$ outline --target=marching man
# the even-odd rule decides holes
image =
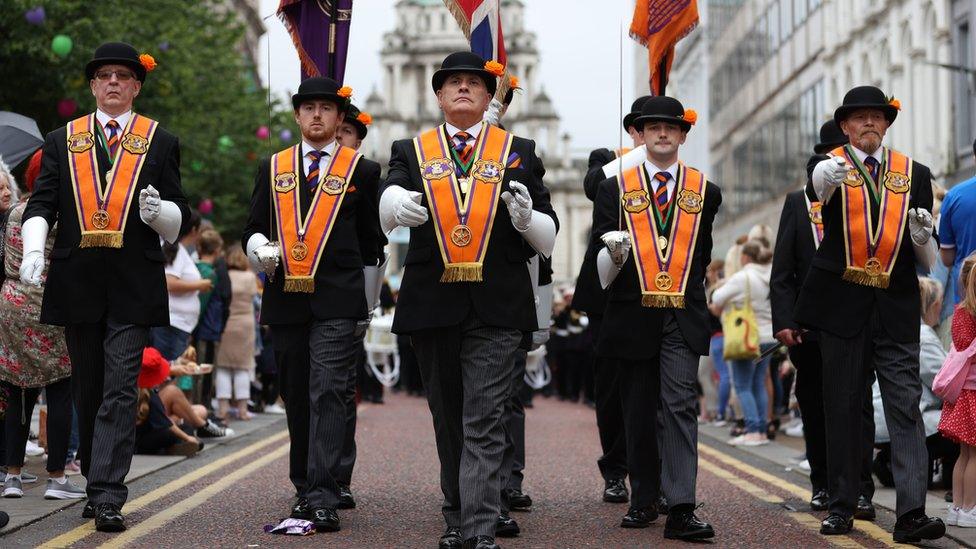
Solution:
[[[410,239],[393,327],[394,333],[410,334],[420,367],[432,416],[441,469],[441,488],[445,499],[442,509],[447,528],[438,545],[442,548],[495,548],[494,533],[500,509],[500,472],[505,444],[505,432],[501,420],[518,348],[524,337],[537,328],[533,289],[526,263],[535,253],[548,257],[553,249],[557,226],[548,191],[543,184],[544,167],[536,155],[534,143],[481,121],[504,67],[468,51],[449,54],[431,80],[446,123],[393,144],[389,172],[380,201],[381,224],[386,232],[397,226],[410,227]]]
[[[242,240],[253,265],[268,276],[262,301],[261,324],[270,324],[291,441],[289,474],[298,496],[290,517],[311,520],[319,532],[340,530],[340,520],[335,510],[351,499],[341,463],[349,423],[346,409],[355,389],[357,353],[361,350],[365,321],[378,292],[366,288],[365,280],[374,279],[385,239],[379,227],[376,201],[380,166],[336,141],[336,132],[348,108],[352,90],[328,78],[317,77],[305,80],[291,99],[303,141],[275,154],[258,168],[249,216]]]

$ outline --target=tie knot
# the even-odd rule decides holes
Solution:
[[[660,171],[662,172],[658,172],[655,176],[656,177],[654,178],[663,183],[667,183],[671,178],[671,174],[669,172],[665,171]]]
[[[324,153],[321,151],[315,150],[314,150],[307,152],[306,157],[314,162],[320,160]]]
[[[119,124],[114,120],[110,120],[106,125],[107,128],[114,131],[118,129],[119,128]]]
[[[867,156],[864,162],[866,166],[873,168],[878,166],[879,164],[878,160],[876,159],[872,156]]]
[[[460,131],[456,133],[454,137],[458,141],[462,144],[466,143],[470,138],[470,134],[464,131]]]

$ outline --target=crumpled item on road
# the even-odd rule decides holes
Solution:
[[[287,518],[280,521],[277,525],[269,524],[264,526],[264,532],[273,534],[296,535],[304,536],[305,535],[310,535],[315,533],[315,525],[310,521],[299,519]]]

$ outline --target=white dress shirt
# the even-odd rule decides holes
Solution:
[[[333,140],[321,149],[317,149],[304,140],[303,139],[301,151],[304,173],[307,178],[312,161],[307,155],[313,151],[321,151],[323,154],[319,162],[319,167],[320,173],[328,167],[328,162],[330,158],[334,153],[336,146],[336,141]],[[319,179],[322,179],[321,174]]]
[[[477,139],[483,127],[483,123],[479,121],[479,123],[465,130],[469,135],[467,143],[473,145]],[[451,141],[450,145],[454,147],[454,137],[458,132],[462,130],[449,123],[445,123],[447,131]]]
[[[654,164],[649,160],[645,160],[644,166],[647,171],[651,183],[653,187],[653,194],[656,194],[659,187],[660,183],[655,177],[656,174],[663,171],[670,174],[670,178],[667,183],[667,196],[669,201],[670,201],[675,191],[678,167],[678,162],[674,163],[666,169],[663,170]]]
[[[98,109],[96,111],[96,118],[99,123],[106,132],[106,137],[108,137],[107,125],[110,120],[115,120],[119,127],[119,132],[124,131],[130,119],[132,114],[131,110],[125,112],[119,115],[114,117]]]

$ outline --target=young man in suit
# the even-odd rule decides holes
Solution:
[[[721,190],[698,171],[678,161],[678,152],[697,116],[674,98],[661,96],[648,98],[634,124],[643,131],[647,160],[601,183],[597,194],[591,240],[604,242],[596,260],[602,286],[608,288],[608,301],[598,343],[598,355],[618,360],[629,473],[632,493],[630,508],[620,526],[645,529],[658,515],[656,504],[660,490],[670,505],[664,535],[668,539],[699,540],[715,536],[712,527],[695,516],[697,445],[696,381],[699,358],[708,353],[710,336],[704,288],[705,270],[711,260],[713,220],[721,203]],[[661,404],[662,442],[658,449],[658,400]]]
[[[942,537],[946,531],[942,520],[925,515],[928,457],[919,403],[921,388],[919,373],[919,290],[916,266],[928,270],[935,261],[936,245],[933,235],[931,173],[927,167],[898,152],[882,146],[884,135],[899,113],[900,104],[872,85],[850,89],[833,118],[850,141],[848,145],[834,149],[812,169],[812,185],[823,207],[824,235],[801,289],[794,312],[798,325],[818,331],[823,361],[824,402],[827,448],[829,514],[820,527],[823,535],[843,535],[851,530],[857,505],[864,436],[861,415],[872,371],[878,376],[892,445],[898,447],[900,459],[892,462],[897,494],[894,541],[911,543]]]
[[[160,238],[175,243],[190,214],[180,183],[178,139],[153,120],[133,112],[133,103],[155,62],[126,43],[105,43],[97,48],[85,71],[98,109],[48,134],[44,147],[41,172],[23,217],[24,258],[20,270],[21,280],[39,285],[44,263],[44,246],[50,226],[59,225],[46,282],[40,322],[65,326],[65,336],[72,367],[72,389],[79,418],[80,445],[78,454],[87,483],[88,502],[83,511],[84,518],[94,518],[97,530],[112,532],[126,529],[121,509],[129,494],[123,480],[129,470],[134,447],[137,394],[136,379],[141,368],[143,348],[148,345],[150,326],[169,326],[169,308]]]
[[[537,327],[533,290],[527,267],[528,258],[536,254],[550,256],[558,227],[542,177],[545,171],[532,142],[481,122],[503,69],[497,62],[487,62],[471,51],[448,54],[431,80],[446,123],[392,145],[389,173],[380,200],[381,223],[386,231],[398,226],[410,226],[411,234],[393,327],[397,334],[410,334],[420,366],[433,419],[441,469],[441,487],[445,500],[442,508],[447,528],[439,543],[441,547],[495,548],[494,534],[500,508],[500,472],[505,444],[505,431],[501,421],[519,344]]]
[[[355,149],[338,144],[334,135],[349,105],[352,90],[327,77],[305,79],[292,99],[303,140],[261,163],[256,176],[249,217],[242,242],[253,265],[268,276],[262,300],[261,323],[270,326],[291,439],[290,476],[298,497],[290,516],[313,521],[318,531],[338,531],[341,525],[336,510],[343,500],[343,451],[349,424],[346,410],[355,390],[355,367],[374,293],[367,289],[365,280],[375,278],[385,239],[379,227],[376,202],[380,165],[361,156]]]

